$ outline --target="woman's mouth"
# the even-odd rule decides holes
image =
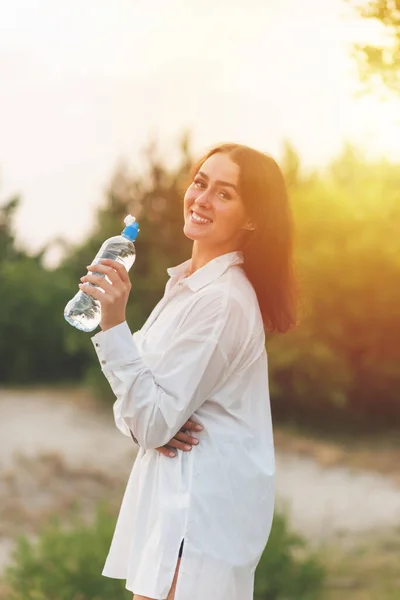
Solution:
[[[212,223],[212,220],[204,217],[192,210],[191,212],[190,210],[190,217],[191,221],[197,224],[208,224]]]

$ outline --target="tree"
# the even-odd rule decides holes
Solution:
[[[270,357],[271,393],[275,417],[318,424],[322,426],[368,422],[372,425],[399,423],[400,415],[399,383],[400,379],[400,356],[397,341],[400,334],[400,290],[398,284],[400,273],[400,245],[398,233],[400,214],[399,194],[400,178],[398,165],[384,160],[367,163],[355,148],[347,147],[323,175],[310,179],[308,183],[293,188],[291,194],[297,227],[297,256],[306,310],[300,327],[289,335],[266,339]]]
[[[290,190],[296,226],[296,258],[302,290],[302,316],[299,328],[289,335],[271,335],[267,337],[270,371],[271,393],[275,418],[313,423],[319,428],[362,423],[375,427],[400,425],[400,351],[398,341],[400,334],[400,246],[398,233],[400,176],[399,165],[383,160],[368,163],[358,150],[348,145],[324,172],[303,173],[296,152],[287,143],[280,161]],[[138,174],[122,164],[110,182],[104,201],[96,212],[92,230],[79,245],[67,248],[63,262],[54,270],[45,269],[41,255],[31,256],[16,247],[11,220],[18,204],[11,200],[0,212],[0,383],[87,379],[99,395],[111,401],[113,396],[106,379],[102,375],[89,337],[64,322],[63,311],[66,303],[76,292],[79,279],[105,239],[121,231],[125,214],[132,213],[137,217],[141,229],[136,243],[137,259],[131,272],[132,290],[127,308],[127,319],[132,331],[140,328],[163,294],[167,277],[166,268],[190,258],[191,243],[183,234],[183,197],[192,160],[184,140],[178,165],[172,168],[160,156],[154,143],[145,150],[145,165]]]
[[[12,228],[13,219],[20,203],[20,199],[18,196],[14,196],[5,203],[4,205],[0,206],[0,267],[7,260],[16,260],[21,256],[21,252],[16,249],[15,240]]]
[[[379,42],[373,43],[356,44],[355,48],[361,79],[366,82],[383,84],[388,89],[400,94],[400,0],[348,0],[357,10],[363,19],[376,22],[380,27],[382,35]]]
[[[21,199],[15,195],[0,207],[0,384],[23,384],[34,381],[54,381],[68,379],[72,372],[75,377],[81,375],[84,364],[81,356],[67,356],[64,350],[64,323],[62,311],[72,285],[65,273],[61,273],[56,277],[43,266],[43,259],[46,248],[32,255],[28,253],[16,243],[13,227],[13,221]]]

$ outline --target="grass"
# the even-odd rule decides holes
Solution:
[[[367,536],[344,540],[339,544],[332,544],[321,550],[319,556],[328,573],[325,589],[321,600],[398,600],[400,596],[400,570],[399,566],[400,546],[400,528],[379,537]]]
[[[21,532],[32,534],[48,519],[49,513],[57,509],[61,516],[77,498],[85,498],[82,508],[90,514],[98,498],[108,498],[115,502],[117,511],[125,481],[112,474],[106,475],[90,468],[71,468],[60,455],[43,455],[32,460],[27,457],[17,457],[13,471],[1,474],[0,480],[1,518],[0,536],[10,537]],[[320,600],[400,600],[400,528],[389,533],[381,532],[374,537],[364,534],[351,537],[346,535],[327,541],[324,547],[320,547],[319,555],[328,572],[327,582]],[[353,436],[343,431],[328,435],[290,425],[274,425],[275,446],[279,450],[313,458],[323,467],[339,466],[369,470],[388,476],[400,485],[400,439],[388,433],[381,433]],[[59,389],[52,386],[45,388],[39,386],[28,394],[56,397],[65,397],[70,402],[89,408],[97,406],[86,390],[79,386]],[[38,498],[41,502],[27,510],[22,500],[27,497]],[[0,581],[0,598],[8,598],[2,589]],[[11,392],[17,394],[21,390],[20,386]]]

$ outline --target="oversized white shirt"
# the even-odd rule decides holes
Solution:
[[[167,271],[170,276],[163,296],[141,329],[132,335],[126,322],[92,337],[103,371],[115,393],[114,414],[116,425],[122,433],[137,440],[139,448],[123,499],[113,539],[103,572],[105,576],[125,579],[127,589],[137,594],[161,600],[166,598],[171,587],[181,540],[184,545],[174,600],[252,600],[255,569],[268,540],[273,517],[275,490],[275,464],[268,380],[268,367],[262,319],[255,291],[242,268],[243,256],[241,252],[232,252],[215,258],[190,276],[184,277],[191,260]],[[188,452],[178,450],[175,459],[164,456],[154,449],[168,443],[190,417],[200,423],[204,429],[196,436],[201,441]]]

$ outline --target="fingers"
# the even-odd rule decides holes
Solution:
[[[102,258],[101,262],[87,266],[88,274],[80,278],[82,282],[79,286],[79,288],[103,303],[113,298],[130,291],[130,281],[125,267],[114,261]],[[100,290],[100,296],[93,286],[87,286],[88,282],[94,284],[106,292],[108,296],[104,296]],[[121,277],[119,267],[122,267],[122,271],[125,271],[126,277]],[[114,266],[102,264],[106,260]],[[118,272],[113,267],[118,265]]]
[[[198,444],[198,440],[196,440],[191,444],[186,441],[182,441],[178,439],[177,440],[177,436],[173,437],[168,443],[168,445],[174,448],[179,449],[185,451],[191,451],[193,445],[197,445]]]
[[[193,446],[199,444],[199,440],[187,434],[180,430],[168,443],[168,444],[162,447],[157,448],[155,449],[165,456],[172,458],[176,456],[176,452],[172,449],[181,450],[187,452],[191,451]],[[192,428],[203,428],[199,424],[191,423]],[[183,426],[185,427],[189,421]]]
[[[82,292],[83,292],[94,298],[103,304],[106,300],[109,297],[105,295],[104,291],[100,290],[102,289],[98,287],[89,286],[91,285],[87,284],[80,283],[78,286]]]
[[[198,445],[199,441],[198,439],[191,436],[184,431],[187,430],[200,431],[204,428],[198,423],[197,423],[190,418],[177,433],[168,443],[169,444],[162,447],[156,448],[156,450],[165,456],[172,458],[176,456],[176,452],[173,451],[173,448],[186,452],[190,451],[194,445]]]
[[[180,431],[187,430],[200,431],[204,428],[202,426],[191,419],[189,419],[183,426]]]
[[[113,268],[100,264],[90,265],[87,267],[88,271],[86,276],[91,275],[96,275],[100,274],[104,278],[109,279],[114,285],[121,281],[121,279],[118,274]]]
[[[165,446],[163,447],[156,448],[156,450],[165,456],[172,458],[176,456],[176,454],[174,451],[170,450]]]
[[[175,435],[173,439],[182,442],[186,444],[190,444],[191,446],[196,445],[200,442],[197,438],[193,437],[186,433],[180,431]]]
[[[106,292],[112,293],[114,291],[113,289],[113,285],[108,282],[105,278],[100,275],[93,274],[89,274],[80,278],[83,283],[83,284],[92,283],[103,289]],[[86,292],[86,287],[85,290]]]
[[[126,278],[121,277],[120,273],[116,269],[111,266],[103,264],[103,259],[101,262],[87,266],[89,274],[100,274],[104,276],[110,280],[115,286],[119,283],[126,285],[130,285],[130,281],[126,269],[122,267],[126,274]],[[115,261],[109,261],[115,264],[119,264]]]
[[[106,273],[111,279],[110,274],[112,271],[117,273],[122,281],[125,283],[130,283],[128,272],[123,264],[117,261],[109,259],[102,259],[95,265],[91,265],[87,268],[90,270],[96,270],[100,272]]]

